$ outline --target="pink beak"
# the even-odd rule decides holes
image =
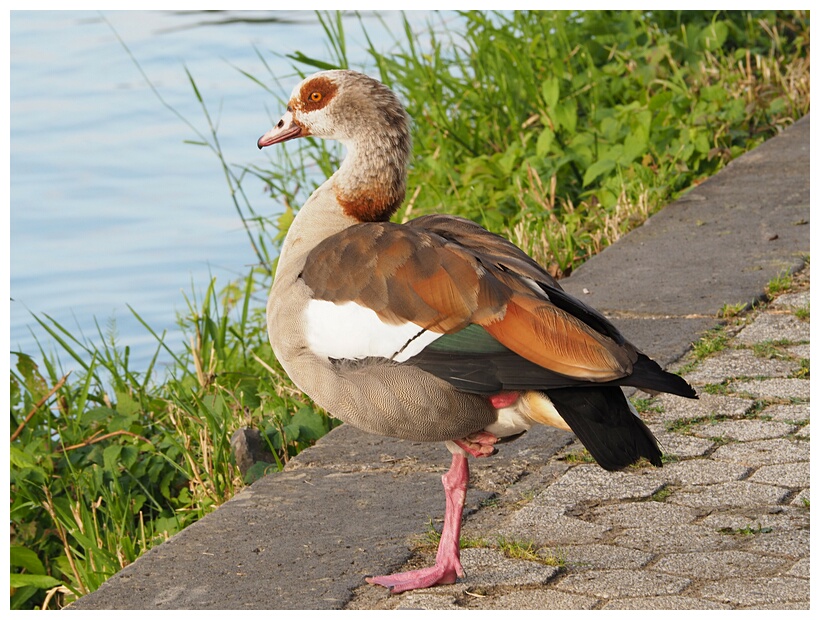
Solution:
[[[272,129],[259,138],[257,145],[259,149],[275,144],[299,137],[310,135],[309,131],[304,128],[296,122],[291,111],[288,111]]]

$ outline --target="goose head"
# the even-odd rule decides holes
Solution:
[[[321,71],[306,78],[293,89],[284,115],[272,129],[260,137],[256,145],[260,148],[307,136],[340,141],[348,149],[342,166],[328,183],[335,192],[337,200],[347,213],[361,221],[386,220],[399,207],[405,196],[407,166],[411,150],[409,118],[397,96],[382,83],[361,73],[347,70]]]

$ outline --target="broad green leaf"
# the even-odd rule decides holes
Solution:
[[[11,545],[9,550],[10,556],[10,562],[11,566],[17,566],[23,568],[32,574],[41,575],[45,574],[45,569],[42,563],[36,553],[30,549],[19,545]]]
[[[583,185],[587,186],[600,176],[609,172],[615,168],[616,162],[611,159],[604,159],[596,162],[587,168],[584,174],[583,181]]]
[[[10,575],[10,587],[15,588],[19,588],[27,586],[32,586],[41,589],[47,589],[62,585],[62,582],[50,576],[46,575],[20,574],[12,573]]]
[[[548,77],[542,83],[542,94],[546,106],[548,110],[554,109],[558,102],[560,91],[559,81],[557,77]]]

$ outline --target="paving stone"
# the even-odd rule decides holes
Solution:
[[[466,576],[452,587],[456,587],[460,590],[468,589],[473,587],[542,585],[558,574],[559,568],[537,562],[508,558],[498,550],[481,548],[470,548],[461,550],[461,560]]]
[[[462,609],[457,604],[455,596],[451,595],[440,595],[427,593],[423,592],[410,592],[403,594],[399,605],[394,609],[401,610],[451,610]]]
[[[699,525],[710,528],[716,531],[729,530],[737,532],[743,530],[751,530],[755,532],[752,536],[757,536],[765,529],[778,531],[800,529],[807,529],[809,525],[809,516],[808,511],[801,507],[789,506],[773,506],[764,511],[757,510],[753,507],[740,508],[727,510],[716,510],[700,521]]]
[[[710,457],[716,460],[734,462],[755,467],[765,465],[809,461],[810,455],[809,442],[776,438],[767,440],[739,443],[731,443],[719,447]]]
[[[693,522],[697,515],[696,511],[686,507],[666,503],[666,502],[647,501],[645,502],[632,502],[599,507],[592,510],[586,518],[600,524],[612,527],[637,528],[655,529],[666,526],[675,526]]]
[[[764,466],[757,470],[748,480],[754,482],[778,485],[792,488],[797,487],[805,488],[810,486],[810,463],[806,461],[801,462],[784,464],[768,465]]]
[[[788,556],[794,558],[808,557],[810,549],[810,533],[808,529],[787,530],[764,533],[754,537],[744,548],[751,551],[757,551],[774,555]]]
[[[787,340],[796,343],[809,340],[809,323],[800,320],[790,314],[762,313],[753,322],[745,327],[736,337],[735,342],[749,345],[769,341]]]
[[[564,610],[591,609],[597,604],[598,599],[559,591],[551,589],[536,589],[532,590],[521,590],[502,595],[483,598],[476,601],[476,608],[485,609],[501,610],[505,609],[514,610]],[[468,599],[467,607],[472,607],[471,603]]]
[[[769,485],[757,484],[745,481],[731,482],[705,486],[693,492],[679,491],[672,494],[666,501],[698,508],[711,508],[725,506],[732,506],[743,507],[753,505],[759,505],[763,506],[779,504],[789,493],[788,489]]]
[[[734,381],[729,384],[729,388],[736,393],[748,394],[756,398],[781,399],[810,399],[810,382],[805,379],[774,378],[770,379],[745,381]]]
[[[799,422],[808,420],[810,415],[810,406],[808,402],[805,403],[789,404],[779,404],[771,405],[762,410],[760,416],[770,416],[772,420],[778,421],[795,422]]]
[[[697,419],[712,416],[720,416],[732,418],[743,418],[754,404],[753,400],[736,396],[724,396],[701,392],[698,399],[685,399],[667,394],[661,394],[653,401],[653,405],[659,405],[662,409],[661,413],[648,413],[642,416],[647,422],[670,422],[681,420]]]
[[[653,554],[639,550],[611,545],[597,544],[587,544],[589,545],[567,546],[541,549],[537,552],[547,557],[563,557],[570,571],[605,568],[616,569],[638,569],[643,567],[653,558]]]
[[[795,426],[782,422],[759,420],[727,420],[729,421],[710,422],[694,425],[690,432],[696,436],[706,438],[715,438],[730,439],[738,441],[752,441],[786,436],[796,430]]]
[[[653,569],[667,573],[713,580],[721,579],[727,577],[754,577],[770,575],[787,565],[783,560],[737,550],[727,550],[725,551],[693,552],[669,554],[659,559],[657,563],[653,565]]]
[[[796,577],[810,578],[810,571],[811,567],[809,558],[805,557],[797,561],[787,573],[788,575]]]
[[[803,427],[796,433],[796,436],[805,439],[809,439],[810,437],[810,425],[807,425]]]
[[[602,609],[607,610],[707,610],[732,609],[733,607],[729,605],[697,598],[673,595],[673,596],[642,597],[619,599],[608,602]]]
[[[728,379],[739,377],[786,377],[799,368],[798,362],[792,360],[770,359],[757,357],[751,349],[728,349],[703,360],[699,363],[696,369],[686,375],[686,379],[694,384],[719,384]]]
[[[655,528],[628,528],[614,540],[615,544],[626,547],[639,549],[654,553],[666,553],[696,551],[706,551],[732,548],[737,546],[738,542],[709,528],[696,525],[669,525]]]
[[[690,585],[691,581],[686,578],[659,573],[647,570],[634,571],[630,570],[593,570],[569,574],[555,586],[559,589],[604,598],[612,598],[677,594]]]
[[[793,499],[791,503],[792,505],[804,508],[808,506],[810,501],[810,489],[804,489]]]
[[[676,432],[668,432],[662,427],[650,424],[649,427],[657,439],[663,453],[666,457],[670,457],[678,459],[684,459],[703,456],[710,452],[714,446],[714,442],[710,440],[696,437]]]
[[[543,493],[535,498],[533,503],[537,505],[574,504],[585,501],[606,501],[618,499],[637,499],[648,498],[664,485],[663,479],[655,468],[649,468],[619,472],[609,472],[596,465],[584,465],[576,466],[570,469]]]
[[[810,610],[810,603],[808,600],[801,602],[777,603],[759,605],[755,605],[752,609],[756,610],[775,610],[779,611],[790,610]]]
[[[705,460],[691,459],[665,465],[663,469],[665,474],[672,483],[679,485],[706,485],[742,479],[751,471],[749,467],[735,463],[717,462],[709,459]]]
[[[809,580],[792,577],[779,577],[751,578],[732,578],[709,583],[702,587],[701,594],[707,598],[721,602],[746,607],[780,603],[809,601]]]
[[[610,528],[571,517],[565,516],[565,507],[543,506],[532,503],[517,511],[508,522],[499,526],[496,523],[494,533],[516,540],[532,541],[541,546],[591,542],[599,541]]]
[[[786,293],[779,296],[770,302],[769,307],[781,309],[802,308],[810,306],[810,295],[808,290],[791,293]]]
[[[810,359],[810,344],[801,344],[788,347],[784,347],[787,354],[794,358],[798,360],[803,359]]]

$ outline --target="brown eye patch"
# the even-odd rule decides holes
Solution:
[[[337,86],[325,77],[317,77],[304,84],[300,91],[300,102],[301,106],[304,111],[310,111],[323,108],[333,97],[337,91]]]

